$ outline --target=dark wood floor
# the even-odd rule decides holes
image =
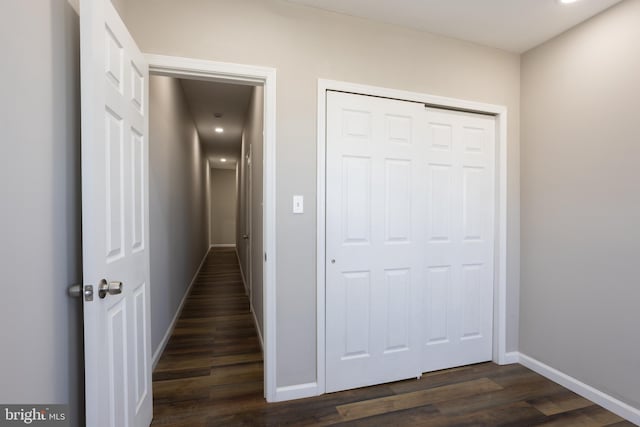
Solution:
[[[520,365],[499,366],[487,363],[426,374],[421,378],[287,402],[267,404],[263,398],[263,368],[261,352],[234,250],[212,249],[187,301],[179,321],[154,373],[154,425],[173,426],[297,426],[320,425],[377,426],[612,426],[633,426],[628,422]]]

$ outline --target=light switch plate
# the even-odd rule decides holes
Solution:
[[[300,214],[304,213],[304,197],[301,195],[294,195],[293,198],[293,213],[296,214]]]

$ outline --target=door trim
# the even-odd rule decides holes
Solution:
[[[255,311],[253,307],[253,237],[252,216],[253,202],[252,173],[253,175],[252,152],[252,144],[248,143],[248,154],[245,155],[246,175],[245,202],[245,232],[249,237],[245,246],[247,265],[248,266],[245,278],[248,282],[249,301],[251,306],[251,312],[255,315]],[[259,323],[256,322],[256,328],[258,328]]]
[[[507,246],[507,108],[503,106],[412,92],[331,80],[319,79],[317,97],[317,228],[316,240],[317,302],[316,312],[317,316],[317,384],[314,391],[317,395],[325,393],[325,351],[325,317],[326,303],[325,299],[326,281],[325,269],[326,255],[326,130],[326,92],[330,90],[423,103],[433,107],[469,111],[493,115],[496,119],[496,202],[494,255],[495,259],[494,288],[493,361],[500,365],[512,363],[507,354],[506,345],[506,292],[507,288],[506,269],[508,259]]]
[[[219,62],[189,58],[150,54],[145,54],[150,73],[177,78],[192,78],[217,82],[264,86],[263,193],[263,246],[265,259],[263,272],[264,350],[264,394],[268,402],[275,401],[276,395],[276,215],[276,68],[271,68]]]

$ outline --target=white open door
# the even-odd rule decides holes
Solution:
[[[85,294],[84,311],[86,406],[86,426],[149,426],[152,417],[151,360],[149,307],[148,164],[148,66],[121,19],[109,0],[82,0],[80,5],[81,41],[82,141],[82,195],[83,267],[84,285],[93,287],[92,301]]]

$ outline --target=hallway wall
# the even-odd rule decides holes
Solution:
[[[149,84],[150,113],[149,136],[150,175],[149,179],[151,296],[151,317],[152,349],[155,357],[183,297],[209,247],[208,234],[208,218],[206,172],[206,162],[197,132],[186,102],[185,95],[178,79],[160,76],[151,76]]]

